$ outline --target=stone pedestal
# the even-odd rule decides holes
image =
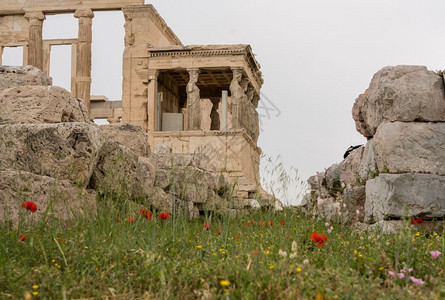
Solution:
[[[91,9],[79,9],[75,11],[74,17],[79,19],[78,40],[77,49],[76,70],[76,79],[75,90],[72,91],[76,97],[82,99],[90,111],[90,101],[91,79],[91,62],[92,26],[92,21],[94,14]]]
[[[43,20],[46,18],[42,11],[30,11],[25,14],[25,18],[29,20],[29,35],[28,54],[26,64],[31,65],[42,70],[43,68],[43,49],[42,32]]]

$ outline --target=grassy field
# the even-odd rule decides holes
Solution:
[[[417,232],[417,227],[407,224],[406,229],[396,235],[386,235],[376,232],[355,232],[346,227],[306,217],[293,208],[279,212],[254,212],[236,217],[207,215],[193,222],[177,215],[162,220],[156,212],[150,220],[138,212],[139,207],[125,208],[103,203],[98,206],[97,216],[79,217],[67,224],[49,217],[35,224],[29,220],[34,216],[24,208],[18,226],[0,225],[0,299],[80,299],[91,298],[114,299],[351,299],[445,299],[445,240],[443,232]],[[312,231],[327,235],[327,241],[319,247],[311,238]],[[441,251],[441,255],[434,259],[430,251]]]

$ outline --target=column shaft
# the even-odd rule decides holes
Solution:
[[[92,39],[92,21],[94,14],[91,9],[78,9],[73,16],[79,19],[77,53],[76,66],[76,87],[73,93],[76,97],[82,99],[90,111],[91,73],[91,59],[92,53],[91,49]]]
[[[29,31],[28,52],[26,64],[31,65],[42,70],[43,68],[43,47],[42,34],[43,20],[46,18],[42,11],[30,11],[25,14],[25,18],[29,20]]]

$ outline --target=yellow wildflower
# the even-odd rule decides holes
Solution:
[[[34,285],[33,284],[32,289],[36,290],[40,287],[38,285]]]
[[[196,248],[198,249],[202,249],[202,245],[197,245]]]
[[[231,283],[227,280],[221,280],[220,283],[222,286],[229,286],[230,284]]]
[[[295,269],[297,270],[296,271],[299,273],[303,270],[299,267]]]

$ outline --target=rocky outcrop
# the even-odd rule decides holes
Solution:
[[[379,125],[385,122],[392,122],[396,121],[407,122],[445,122],[445,92],[443,79],[437,74],[422,66],[397,66],[395,67],[386,67],[377,72],[372,79],[368,90],[357,99],[353,109],[353,117],[356,123],[357,130],[366,137],[370,138],[375,134]]]
[[[62,88],[50,86],[22,86],[3,90],[0,94],[0,107],[3,107],[0,111],[0,125],[5,124],[28,124],[33,123],[37,124],[48,123],[77,122],[90,123],[89,114],[84,102],[73,97],[69,92]]]
[[[99,154],[104,144],[105,140],[98,127],[84,123],[62,123],[58,124],[34,124],[0,125],[0,169],[13,169],[51,177],[63,180],[69,180],[72,182],[87,186],[94,169],[99,159]]]
[[[40,70],[32,66],[0,66],[0,91],[9,88],[13,88],[17,87],[30,85],[37,86],[48,86],[52,85],[52,79]]]
[[[303,201],[302,205],[307,212],[331,219],[336,219],[348,223],[361,222],[385,224],[408,217],[421,217],[426,220],[445,219],[445,129],[445,94],[443,78],[436,73],[428,71],[425,67],[411,66],[384,67],[373,78],[367,91],[358,97],[353,108],[353,116],[358,131],[368,139],[366,145],[353,151],[345,160],[328,168],[325,172],[309,178],[310,192]]]
[[[118,123],[116,124],[108,125],[104,125],[100,126],[100,128],[107,138],[110,141],[118,143],[128,148],[138,155],[141,156],[146,157],[150,156],[151,152],[150,146],[148,140],[148,135],[140,128],[142,127],[124,123]]]

